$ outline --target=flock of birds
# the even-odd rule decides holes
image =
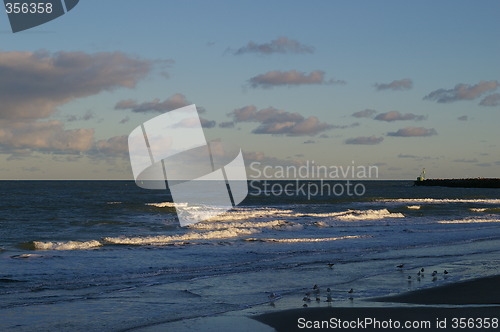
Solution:
[[[425,269],[422,267],[417,273],[417,281],[421,281],[422,280],[420,279],[425,277]],[[435,270],[431,273],[432,279],[432,281],[436,281],[438,277],[439,272]],[[404,268],[404,264],[399,264],[401,265],[397,265],[396,267],[401,270]],[[444,270],[442,274],[446,277],[450,273],[446,270]],[[412,280],[412,275],[408,275],[407,279],[410,284]]]
[[[312,302],[313,297],[317,303],[321,302],[321,291],[319,285],[315,284],[310,292],[306,292],[302,300],[304,302],[303,307],[308,307],[308,303]],[[327,299],[324,301],[329,303],[333,302],[332,292],[331,288],[327,288],[325,298]],[[416,272],[418,282],[425,276],[425,270],[423,267]],[[269,303],[274,306],[274,301],[280,298],[280,296],[273,292],[268,297],[271,302]],[[438,276],[439,272],[435,270],[431,273],[432,281],[436,281]],[[349,300],[353,300],[352,294],[355,292],[352,288],[346,292],[349,294]],[[401,272],[406,264],[401,264],[396,266]],[[331,270],[334,267],[335,263],[328,263],[327,265]],[[450,273],[445,269],[442,274],[446,277]],[[410,284],[412,280],[412,276],[408,275],[407,279]]]

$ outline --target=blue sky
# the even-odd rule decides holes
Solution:
[[[300,165],[308,160],[323,165],[378,165],[381,179],[414,179],[425,166],[429,177],[499,177],[500,163],[498,124],[500,120],[500,3],[496,1],[272,1],[180,1],[82,0],[71,12],[42,26],[14,34],[10,30],[6,13],[0,14],[0,179],[132,179],[126,147],[126,136],[141,123],[176,106],[193,103],[206,110],[201,115],[212,128],[204,128],[207,140],[220,139],[241,146],[248,162],[258,161],[265,165]]]

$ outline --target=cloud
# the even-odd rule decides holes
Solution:
[[[428,129],[421,127],[408,127],[400,129],[398,131],[394,132],[390,132],[387,134],[388,136],[403,137],[419,137],[437,135],[437,133],[435,129],[431,128],[432,129]]]
[[[453,160],[453,162],[464,163],[476,163],[479,161],[475,158],[473,159],[469,159],[461,158],[463,159],[459,159]]]
[[[121,52],[88,54],[83,52],[63,52],[51,53],[44,51],[36,52],[0,52],[0,119],[38,119],[48,117],[55,111],[56,107],[75,99],[97,94],[103,91],[110,91],[120,88],[132,88],[150,72],[154,62],[130,57]]]
[[[391,112],[382,113],[378,114],[374,119],[376,120],[389,122],[405,120],[413,120],[418,121],[425,120],[427,116],[420,115],[416,115],[411,113],[403,114],[397,111],[389,111]]]
[[[424,160],[439,159],[439,157],[422,156],[418,156],[409,154],[399,154],[398,157],[399,158],[415,159],[418,160]]]
[[[388,90],[408,90],[412,88],[413,87],[413,83],[411,79],[403,79],[399,80],[395,80],[389,83],[375,83],[374,85],[377,91]]]
[[[64,130],[62,122],[57,121],[35,122],[23,122],[3,121],[4,123],[0,122],[0,150],[5,153],[10,153],[14,150],[19,149],[26,149],[30,151],[68,153],[76,153],[88,151],[92,146],[94,133],[94,129],[80,129]]]
[[[250,86],[253,88],[271,88],[275,86],[287,86],[310,85],[314,84],[318,85],[337,84],[345,84],[345,81],[331,79],[326,81],[325,76],[325,72],[320,70],[313,71],[309,73],[295,71],[294,69],[289,71],[270,71],[264,74],[258,75],[249,79]]]
[[[108,139],[100,140],[95,143],[92,153],[94,154],[98,153],[103,155],[107,157],[128,157],[128,136],[116,136]]]
[[[291,113],[271,107],[259,110],[254,105],[250,105],[231,111],[228,115],[232,117],[234,122],[258,122],[261,124],[255,129],[252,132],[256,134],[281,134],[289,136],[306,136],[304,135],[314,136],[323,131],[334,128],[334,126],[326,123],[320,122],[318,118],[314,116],[306,118],[297,113]]]
[[[366,110],[359,111],[352,114],[353,117],[360,118],[369,118],[373,116],[373,115],[378,112],[372,109],[364,109]]]
[[[304,45],[299,42],[295,40],[288,39],[287,37],[278,37],[278,38],[268,43],[257,44],[251,40],[246,46],[240,48],[233,53],[235,55],[239,55],[249,53],[255,53],[260,54],[267,55],[275,53],[290,53],[301,54],[312,53],[314,52],[314,48],[310,46]]]
[[[208,120],[204,118],[200,117],[201,126],[208,129],[213,128],[216,126],[216,121],[212,120]]]
[[[222,128],[233,128],[235,127],[235,123],[232,121],[228,121],[230,122],[223,122],[219,123],[219,127]]]
[[[496,106],[500,105],[500,93],[496,93],[487,96],[483,98],[479,104],[479,105],[484,106]]]
[[[457,118],[459,121],[468,121],[468,116],[466,115],[464,115]]]
[[[72,115],[68,116],[66,120],[67,122],[82,121],[87,121],[95,118],[95,113],[94,115],[91,111],[87,111],[84,115],[80,116]]]
[[[365,145],[375,145],[380,143],[385,139],[382,137],[376,137],[374,136],[368,137],[360,136],[362,137],[350,138],[345,141],[346,144]]]
[[[130,110],[137,113],[151,112],[155,112],[162,113],[170,111],[190,105],[192,103],[188,101],[184,95],[179,93],[176,93],[165,100],[161,101],[157,98],[150,102],[144,102],[139,104],[134,100],[130,99],[119,101],[115,106],[115,110]],[[204,113],[205,109],[201,107],[197,107],[198,113]]]
[[[480,96],[486,92],[496,90],[499,85],[498,81],[482,81],[477,84],[473,85],[467,84],[458,84],[452,89],[440,89],[433,91],[423,98],[427,100],[435,101],[439,103],[448,103],[457,101],[462,100],[472,100]]]

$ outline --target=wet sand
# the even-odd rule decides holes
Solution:
[[[368,301],[385,302],[379,307],[350,307],[306,308],[286,310],[258,315],[253,318],[273,328],[277,331],[304,331],[310,327],[320,327],[313,330],[331,330],[344,322],[354,322],[358,328],[349,328],[350,331],[376,331],[399,330],[396,326],[396,321],[403,325],[407,322],[419,322],[420,326],[413,328],[405,328],[405,330],[419,331],[423,330],[456,331],[461,318],[471,325],[461,330],[474,331],[497,330],[493,328],[480,328],[480,325],[485,323],[484,318],[495,319],[500,319],[500,280],[500,276],[494,276],[465,281],[433,288],[413,291],[399,295],[370,299]],[[387,306],[387,302],[401,304],[395,307]],[[419,304],[411,307],[407,304]],[[424,328],[421,324],[430,324]],[[358,325],[361,320],[362,325]]]

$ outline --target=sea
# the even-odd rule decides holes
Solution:
[[[267,187],[260,183],[249,183],[249,196],[236,207],[214,218],[184,227],[179,225],[174,204],[168,190],[148,190],[139,188],[133,181],[0,181],[0,331],[137,331],[150,326],[243,310],[300,308],[304,305],[303,297],[316,285],[322,289],[318,302],[313,297],[308,306],[352,306],[370,298],[497,274],[500,266],[500,189],[472,188],[415,187],[412,181],[365,181],[356,193],[322,192],[307,190],[285,191],[283,187],[301,185],[292,181],[276,181]],[[333,303],[325,302],[325,287],[331,288]],[[426,277],[416,275],[423,267]],[[329,185],[345,185],[345,182],[330,182]]]

